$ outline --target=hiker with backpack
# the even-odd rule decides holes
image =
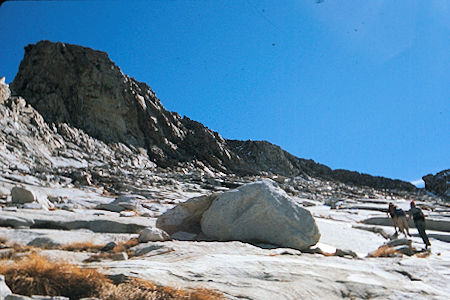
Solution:
[[[425,231],[426,228],[425,223],[425,217],[421,209],[417,207],[416,206],[414,201],[411,201],[410,206],[411,208],[409,212],[410,216],[410,218],[413,218],[414,222],[415,225],[422,239],[426,246],[425,245],[426,250],[431,244]]]
[[[405,237],[410,236],[408,224],[406,217],[406,213],[400,208],[399,208],[391,202],[388,207],[388,214],[392,219],[395,231],[395,236],[398,236],[398,232],[399,231],[403,233]]]

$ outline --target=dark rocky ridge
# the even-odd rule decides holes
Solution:
[[[19,71],[11,86],[14,93],[23,97],[40,112],[48,123],[67,123],[82,130],[88,134],[107,143],[121,142],[137,149],[146,149],[150,159],[161,167],[177,166],[185,162],[196,162],[218,171],[243,175],[265,172],[287,176],[295,176],[304,175],[356,185],[363,185],[383,189],[394,189],[414,191],[415,187],[411,183],[344,170],[332,170],[327,166],[293,156],[279,147],[268,142],[225,140],[217,133],[186,117],[182,118],[176,113],[167,111],[149,86],[125,75],[121,71],[108,57],[106,53],[79,46],[45,41],[25,47],[25,56],[19,67]]]
[[[449,181],[450,169],[447,169],[437,173],[436,175],[430,174],[427,175],[422,177],[425,183],[425,189],[442,198],[446,200],[446,201],[450,201],[450,188]]]

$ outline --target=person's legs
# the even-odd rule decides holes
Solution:
[[[425,221],[423,220],[419,220],[414,222],[422,239],[426,246],[426,248],[431,245],[429,241],[428,237],[425,231]]]

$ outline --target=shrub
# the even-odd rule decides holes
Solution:
[[[185,290],[166,287],[156,285],[149,281],[138,279],[133,279],[121,284],[115,285],[104,275],[93,269],[84,269],[66,262],[56,261],[51,261],[37,253],[31,253],[26,257],[13,261],[0,261],[0,274],[4,274],[6,282],[14,293],[28,296],[35,295],[62,296],[68,297],[71,299],[77,299],[85,297],[97,297],[101,299],[112,300],[164,300],[168,299],[179,300],[183,299],[198,300],[215,300],[224,299],[222,294],[206,289],[201,289]]]

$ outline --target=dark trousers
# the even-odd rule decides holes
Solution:
[[[428,237],[425,231],[425,220],[414,220],[415,225],[424,243],[428,246],[430,246],[431,245],[429,241]]]

